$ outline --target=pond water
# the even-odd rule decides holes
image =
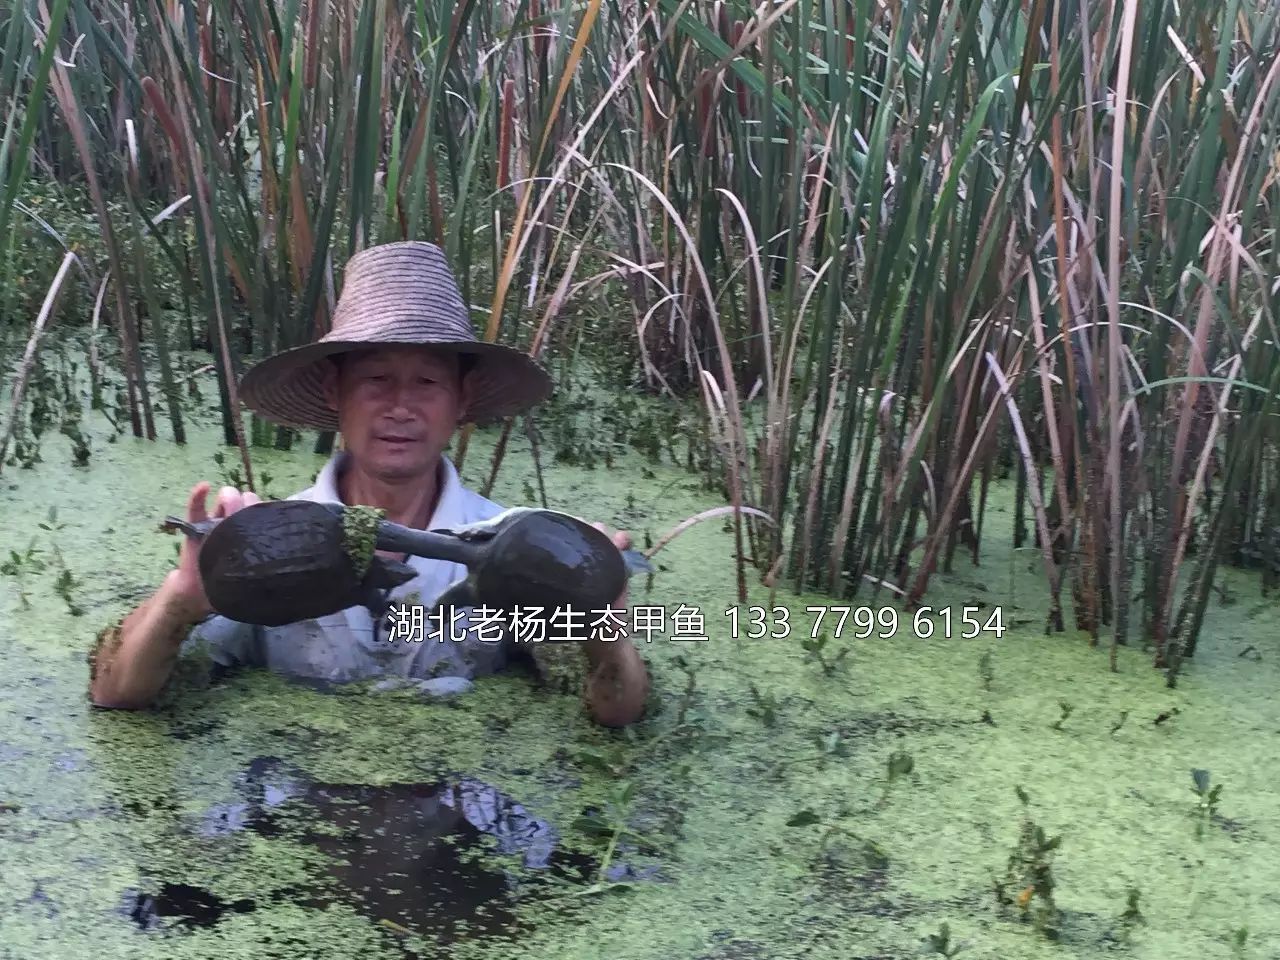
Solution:
[[[1120,650],[1118,672],[1076,632],[1043,637],[1044,601],[1035,550],[1008,550],[1011,511],[993,506],[981,568],[959,559],[928,602],[1000,610],[1007,633],[970,639],[917,638],[906,615],[895,637],[856,640],[851,621],[834,647],[850,650],[829,675],[800,648],[826,598],[777,593],[788,612],[786,638],[733,639],[725,610],[734,604],[733,536],[717,520],[698,525],[662,551],[652,582],[633,580],[632,603],[699,607],[709,640],[643,644],[656,686],[646,719],[624,732],[594,727],[576,697],[540,687],[522,673],[487,678],[456,700],[427,703],[411,690],[308,686],[254,670],[217,678],[189,662],[153,711],[98,711],[86,701],[87,654],[98,632],[148,594],[173,562],[175,540],[156,529],[198,478],[217,480],[218,432],[207,418],[184,447],[107,436],[106,424],[94,418],[91,466],[76,470],[64,437],[46,438],[42,464],[0,473],[0,559],[33,546],[44,566],[0,578],[0,956],[24,960],[281,957],[838,958],[916,956],[945,922],[963,957],[1280,957],[1280,710],[1277,600],[1261,597],[1252,574],[1225,572],[1195,661],[1171,690],[1139,646]],[[716,502],[692,474],[629,454],[593,471],[546,464],[549,505],[654,536]],[[995,894],[1026,814],[1061,843],[1051,856],[1059,935],[1049,938]],[[254,451],[279,497],[306,486],[323,461],[309,452]],[[520,505],[535,471],[525,443],[511,447],[493,498]],[[1198,816],[1191,769],[1205,769],[1222,789],[1212,816]],[[493,435],[474,436],[462,473],[475,486],[487,472]],[[55,588],[63,564],[74,575],[76,616]],[[768,590],[750,576],[752,605],[768,604]],[[1124,918],[1132,889],[1142,919]]]

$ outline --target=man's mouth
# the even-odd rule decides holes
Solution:
[[[416,438],[398,435],[381,435],[377,438],[385,443],[400,444],[406,444],[416,442]]]

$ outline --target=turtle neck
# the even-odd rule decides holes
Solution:
[[[427,481],[433,489],[429,490],[416,516],[403,519],[387,508],[387,518],[403,525],[421,529],[435,529],[456,525],[469,519],[467,507],[468,497],[456,469],[448,457],[440,456],[434,479]],[[351,493],[356,503],[372,506],[382,506],[361,501],[358,488],[353,493],[350,474],[351,454],[346,451],[338,451],[328,461],[317,476],[313,487],[295,496],[324,502],[353,504],[343,496],[344,490]]]

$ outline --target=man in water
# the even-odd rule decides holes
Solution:
[[[522,352],[477,340],[454,278],[439,248],[425,242],[377,245],[351,258],[331,330],[320,341],[270,356],[248,372],[239,387],[245,404],[267,418],[290,426],[341,431],[344,449],[329,460],[312,486],[290,498],[382,508],[388,520],[420,529],[454,528],[495,517],[504,508],[463,486],[444,451],[459,424],[512,415],[546,398],[552,386],[545,372]],[[131,612],[96,654],[89,694],[98,706],[141,710],[155,701],[181,654],[203,649],[220,666],[258,665],[296,676],[340,682],[387,675],[453,686],[473,677],[501,670],[518,653],[509,630],[501,641],[482,640],[468,629],[460,640],[437,636],[402,638],[376,624],[363,606],[277,628],[248,625],[214,614],[202,586],[197,564],[198,542],[185,539],[177,566],[153,595]],[[588,672],[585,699],[592,716],[603,725],[622,726],[639,719],[650,687],[646,668],[630,639],[595,637],[581,641]],[[418,576],[390,594],[392,607],[418,603],[430,608],[447,587],[467,573],[461,564],[426,558],[393,556],[414,566]],[[225,486],[218,491],[213,517],[226,517],[260,498]],[[186,516],[191,523],[207,519],[208,482],[191,489]],[[621,532],[612,536],[619,549],[630,547],[630,537]],[[626,591],[612,606],[626,608]]]

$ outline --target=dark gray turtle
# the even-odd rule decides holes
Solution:
[[[203,586],[213,610],[236,621],[273,627],[318,617],[359,605],[366,606],[377,621],[386,613],[385,591],[414,579],[416,572],[410,565],[372,555],[362,577],[344,544],[342,507],[301,500],[256,503],[227,517],[193,524],[170,516],[163,525],[202,540],[198,561]]]
[[[456,538],[459,545],[456,555],[468,568],[467,576],[452,585],[437,601],[440,606],[542,607],[548,615],[553,609],[570,607],[584,613],[611,605],[621,594],[631,573],[654,570],[648,560],[636,550],[619,551],[608,536],[581,520],[557,511],[514,507],[486,521],[451,530],[432,530],[433,535]]]
[[[273,626],[330,614],[357,605],[367,606],[378,621],[386,609],[383,591],[414,578],[414,568],[375,555],[358,558],[369,565],[362,578],[346,544],[343,505],[291,500],[256,503],[226,518],[192,524],[170,517],[164,525],[203,539],[199,557],[200,574],[211,605],[217,612],[237,621]],[[542,607],[546,613],[565,606],[584,613],[610,605],[621,593],[631,573],[654,570],[648,560],[636,550],[621,552],[605,534],[571,515],[547,510],[514,507],[487,521],[452,530],[423,531],[378,519],[373,546],[378,550],[453,561],[466,565],[469,574],[451,586],[437,601],[440,606]]]

